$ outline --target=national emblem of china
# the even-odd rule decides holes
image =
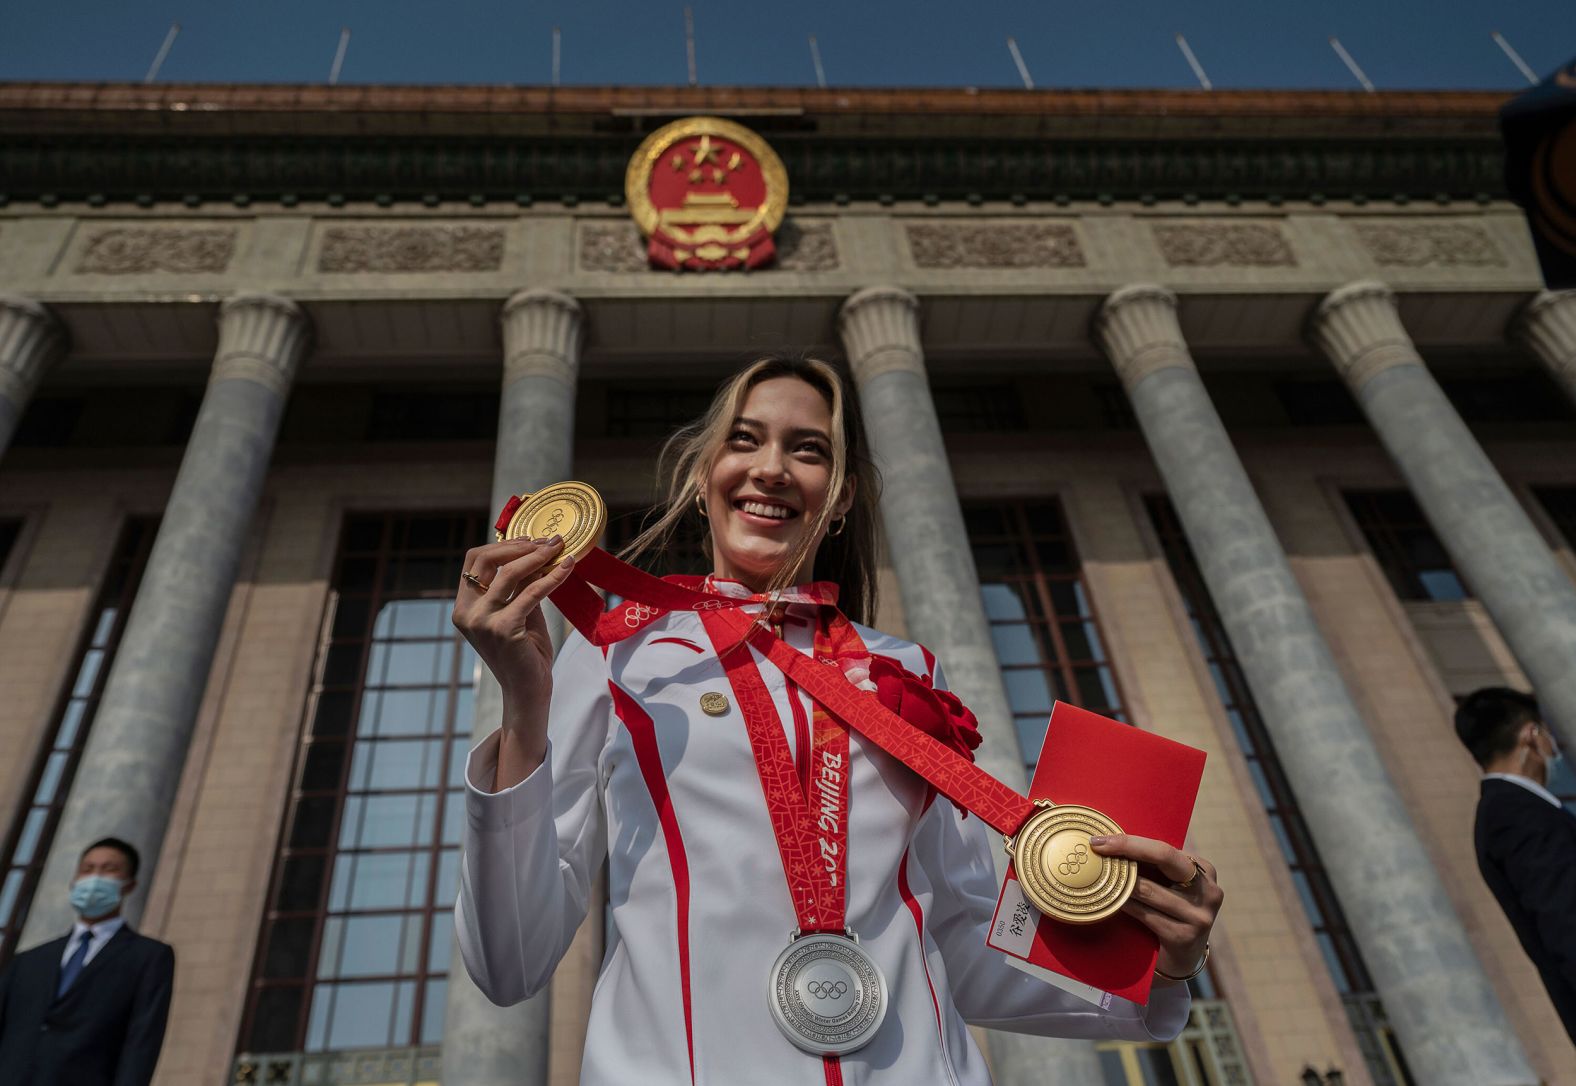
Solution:
[[[626,195],[633,217],[646,238],[650,263],[657,268],[700,270],[747,269],[763,266],[775,257],[773,235],[783,219],[788,197],[787,175],[782,161],[763,139],[742,125],[716,117],[691,117],[665,125],[644,140],[631,160],[626,173]]]

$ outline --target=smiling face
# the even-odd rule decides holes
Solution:
[[[793,376],[764,380],[750,389],[707,476],[704,490],[716,576],[738,580],[757,592],[765,589],[779,569],[794,557],[807,531],[816,531],[815,538],[794,576],[795,583],[808,576],[826,529],[815,530],[819,514],[829,501],[833,473],[832,412],[820,391]],[[851,479],[834,505],[832,517],[846,514],[854,499]]]

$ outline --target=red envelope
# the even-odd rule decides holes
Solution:
[[[1182,848],[1204,770],[1205,752],[1062,702],[1056,702],[1029,792],[1031,798],[1092,807],[1110,816],[1126,833],[1155,838]],[[1034,966],[1137,1003],[1146,1004],[1158,953],[1158,939],[1141,923],[1122,913],[1092,925],[1072,925],[1032,913],[1028,922],[1037,921],[1031,942],[1024,927],[1012,928],[1012,908],[1004,918],[1000,899],[989,945]],[[1002,899],[1016,892],[1015,877],[1010,871]],[[1010,929],[1024,938],[997,938]]]

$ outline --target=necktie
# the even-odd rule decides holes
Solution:
[[[57,999],[64,995],[73,985],[84,967],[92,937],[91,931],[84,931],[81,935],[75,950],[62,969],[56,995]]]

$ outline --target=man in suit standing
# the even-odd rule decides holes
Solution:
[[[1547,787],[1561,752],[1532,695],[1497,687],[1477,690],[1462,701],[1455,714],[1456,731],[1484,772],[1475,826],[1475,844],[1480,870],[1537,969],[1571,1039],[1576,1043],[1576,818]]]
[[[123,841],[108,837],[90,846],[82,855],[69,895],[79,918],[70,934],[21,953],[0,977],[0,1086],[146,1086],[151,1081],[163,1040],[172,989],[174,956],[171,946],[132,931],[121,915],[121,903],[135,889],[139,858],[135,848]]]

